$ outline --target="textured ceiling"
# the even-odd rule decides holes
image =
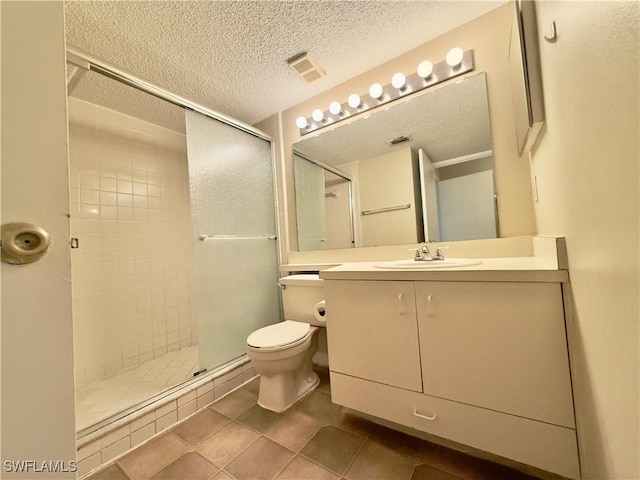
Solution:
[[[252,124],[318,94],[485,13],[503,4],[506,0],[462,1],[406,1],[384,0],[354,1],[295,1],[264,0],[256,1],[66,1],[67,43],[176,94],[247,123]],[[85,75],[72,95],[114,108],[120,103],[134,107],[141,102],[142,110],[149,110],[139,95],[122,91],[109,85],[114,82],[98,79],[98,75]],[[306,50],[326,73],[326,77],[312,84],[305,84],[286,63],[287,58]],[[166,122],[175,122],[169,112]]]

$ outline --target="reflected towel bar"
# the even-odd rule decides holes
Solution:
[[[210,236],[203,234],[198,237],[200,241],[215,240],[231,240],[238,239],[242,240],[253,239],[269,239],[273,240],[278,239],[276,235],[251,236],[249,235],[216,235]]]
[[[411,208],[411,204],[405,204],[407,205],[403,205],[381,208],[380,209],[366,210],[361,212],[361,215],[370,215],[379,213],[383,213],[393,211]]]

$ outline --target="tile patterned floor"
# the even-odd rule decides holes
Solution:
[[[287,411],[279,414],[263,409],[257,405],[258,382],[255,380],[225,397],[160,437],[134,451],[116,463],[93,475],[89,480],[263,480],[509,480],[516,479],[531,480],[535,478],[507,468],[409,436],[344,413],[340,407],[331,402],[328,373],[319,372],[323,376],[321,384],[312,394]]]
[[[190,378],[199,368],[198,346],[194,346],[173,351],[135,367],[124,370],[109,378],[89,383],[76,389],[76,429],[81,430],[100,421],[137,404],[169,388]]]

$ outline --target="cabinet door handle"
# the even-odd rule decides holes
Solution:
[[[404,294],[400,293],[398,296],[398,310],[401,316],[406,314],[406,309],[404,299]]]
[[[433,306],[432,301],[433,298],[431,294],[430,293],[427,297],[427,301],[428,307],[427,309],[429,318],[430,317],[434,317],[435,315],[432,310]]]
[[[413,415],[419,418],[430,421],[433,421],[437,419],[437,415],[435,414],[431,415],[427,415],[421,414],[418,412],[416,408],[414,408],[413,413]]]

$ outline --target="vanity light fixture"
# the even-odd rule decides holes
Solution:
[[[392,86],[398,90],[403,91],[405,90],[407,85],[407,81],[406,76],[401,72],[397,72],[399,73],[394,74],[391,82]]]
[[[379,83],[375,83],[370,86],[369,93],[369,95],[373,98],[377,100],[381,100],[384,94],[383,86]]]
[[[425,60],[420,63],[417,68],[417,72],[418,76],[426,80],[432,76],[434,67],[432,62],[428,60]]]
[[[354,93],[355,94],[351,94],[348,98],[348,104],[351,108],[355,109],[359,108],[362,104],[361,99],[359,95]]]
[[[333,101],[329,106],[329,112],[333,115],[340,115],[344,114],[344,112],[340,103],[336,101]]]
[[[300,136],[341,121],[348,117],[366,112],[371,109],[395,100],[401,97],[409,95],[468,72],[474,70],[473,50],[464,51],[457,47],[449,50],[444,61],[434,64],[428,60],[421,61],[415,73],[407,76],[401,72],[396,73],[392,78],[391,83],[385,86],[377,83],[371,85],[367,94],[361,96],[355,93],[349,96],[346,103],[335,101],[331,102],[327,111],[315,109],[310,117],[300,117],[296,118],[296,124],[300,130]]]
[[[321,109],[317,109],[313,111],[312,116],[312,117],[315,122],[320,122],[325,121],[325,118],[324,113]]]
[[[462,49],[458,47],[453,47],[455,48],[450,49],[446,56],[446,61],[449,66],[455,69],[461,65],[463,59],[464,53]]]

